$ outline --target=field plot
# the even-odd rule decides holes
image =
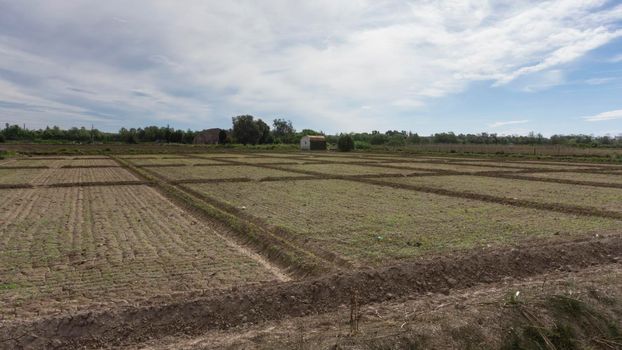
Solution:
[[[568,204],[604,210],[622,212],[622,189],[610,188],[602,188],[587,186],[538,182],[523,180],[470,176],[437,176],[431,177],[389,178],[383,181],[394,183],[418,185],[471,193],[475,193],[555,204]]]
[[[66,168],[44,169],[44,172],[37,178],[31,182],[32,184],[41,185],[77,183],[94,182],[108,182],[131,181],[136,181],[140,180],[137,178],[126,169],[118,167],[105,167],[103,168]]]
[[[0,166],[5,167],[53,167],[60,164],[65,160],[60,160],[57,158],[46,160],[48,159],[34,159],[23,158],[19,159],[16,159],[12,161],[5,163]]]
[[[246,212],[271,224],[286,228],[338,254],[357,265],[376,265],[400,259],[456,248],[470,248],[485,244],[512,244],[535,238],[565,237],[598,233],[619,232],[622,228],[622,221],[595,217],[584,217],[470,200],[341,180],[311,180],[261,183],[229,183],[189,185],[193,189],[237,207],[244,207]]]
[[[304,158],[308,161],[333,162],[355,162],[353,163],[362,162],[378,162],[377,160],[369,159],[368,158],[349,156],[351,157],[339,156],[309,156]]]
[[[251,166],[237,165],[220,166],[214,165],[215,166],[197,167],[156,167],[148,168],[148,170],[165,177],[170,180],[190,180],[205,179],[209,180],[218,179],[243,178],[257,180],[268,177],[297,176],[301,176],[301,174],[285,171],[261,168]]]
[[[177,164],[182,165],[201,165],[222,164],[224,163],[217,160],[210,159],[184,158],[155,158],[143,159],[135,158],[133,159],[126,159],[130,162],[135,165],[140,166],[167,165],[172,166]]]
[[[514,171],[518,171],[518,169],[488,166],[463,165],[459,165],[451,163],[445,164],[431,164],[419,162],[408,162],[404,163],[382,163],[388,167],[401,167],[433,171],[437,170],[454,171],[469,173],[483,172],[490,171],[506,171],[510,172]]]
[[[0,169],[0,185],[27,184],[33,182],[42,176],[48,169]]]
[[[54,163],[58,166],[78,166],[82,167],[91,166],[100,166],[98,167],[107,166],[118,166],[118,164],[113,160],[109,158],[76,158],[74,159],[64,160]]]
[[[531,178],[538,179],[540,178],[545,179],[553,179],[568,180],[585,181],[598,182],[618,184],[622,184],[622,172],[620,172],[620,175],[610,174],[584,173],[562,172],[551,172],[549,173],[545,173],[521,174],[521,176],[527,176]]]
[[[202,153],[194,154],[194,156],[198,157],[211,159],[212,158],[216,158],[214,159],[221,158],[243,158],[252,157],[253,155],[254,154],[244,153],[229,153],[225,152],[219,153],[213,152],[215,153]]]
[[[199,290],[227,287],[242,283],[272,280],[276,277],[239,247],[231,244],[212,229],[173,205],[149,186],[125,186],[124,187],[52,188],[1,190],[0,217],[0,304],[4,318],[69,310],[75,307],[170,293],[178,291]]]
[[[570,165],[562,164],[558,165],[548,164],[526,163],[518,162],[491,162],[479,161],[475,162],[461,161],[452,163],[453,164],[460,165],[464,164],[469,165],[485,165],[503,168],[513,168],[536,169],[565,170],[568,169],[584,169],[586,168],[591,169],[594,167],[579,165]]]
[[[354,164],[305,164],[303,165],[285,165],[280,167],[284,169],[292,169],[300,171],[308,171],[319,172],[332,175],[359,175],[382,174],[399,174],[428,173],[424,171],[411,170],[382,167],[370,166]]]
[[[156,159],[167,158],[165,159],[174,158],[183,158],[187,157],[185,155],[175,154],[163,154],[160,153],[156,154],[129,154],[131,155],[125,154],[117,156],[120,158],[127,159],[151,159],[158,158]]]
[[[312,162],[312,159],[306,159],[306,157],[297,157],[291,156],[293,157],[247,157],[243,158],[239,157],[230,159],[237,162],[241,162],[253,164],[264,164],[268,163],[281,164],[289,164],[293,163],[300,164],[307,162]]]
[[[545,165],[564,165],[573,167],[604,168],[618,169],[622,169],[622,164],[599,163],[577,162],[546,161],[526,160],[522,160],[518,161],[514,160],[515,161],[507,161],[506,163],[524,164]]]

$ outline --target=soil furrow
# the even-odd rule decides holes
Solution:
[[[255,286],[251,289],[232,289],[225,292],[213,292],[192,298],[186,297],[170,303],[128,307],[121,307],[99,312],[92,312],[6,324],[0,331],[0,343],[7,348],[52,346],[67,348],[125,346],[164,336],[183,335],[196,335],[209,330],[232,328],[242,324],[331,312],[343,304],[349,304],[353,289],[357,291],[358,303],[362,305],[390,300],[406,295],[410,296],[436,292],[447,293],[485,283],[497,282],[509,278],[522,278],[554,271],[580,269],[595,265],[619,262],[622,253],[622,237],[615,236],[607,238],[498,250],[486,250],[424,258],[414,262],[375,269],[369,269],[327,276],[321,278],[280,284],[268,283]]]

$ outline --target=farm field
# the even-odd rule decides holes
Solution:
[[[475,162],[461,161],[459,162],[454,162],[453,164],[480,165],[485,165],[504,168],[511,168],[534,169],[547,169],[556,170],[579,169],[590,169],[595,168],[589,164],[588,166],[582,165],[569,165],[563,164],[557,165],[546,163],[520,163],[520,164],[512,162],[491,162],[481,161]]]
[[[3,200],[0,204],[0,248],[3,253],[0,261],[1,309],[13,311],[3,313],[3,319],[36,313],[44,314],[118,300],[131,299],[183,291],[221,288],[242,283],[265,281],[275,279],[271,272],[222,238],[214,229],[201,223],[170,203],[149,186],[125,186],[121,187],[101,187],[3,190]]]
[[[245,157],[239,157],[225,158],[229,160],[253,164],[300,164],[314,161],[308,157],[282,157],[260,156],[249,156]],[[213,157],[212,160],[216,161],[220,159],[225,159],[224,157]]]
[[[334,175],[359,175],[382,174],[402,174],[425,173],[425,171],[391,168],[387,167],[382,167],[368,166],[356,164],[306,164],[302,165],[285,165],[281,167],[284,169],[291,169],[301,171],[319,172]]]
[[[454,171],[472,173],[490,171],[516,171],[520,169],[516,168],[509,168],[493,166],[477,166],[473,165],[447,164],[434,164],[419,162],[406,162],[402,163],[383,163],[388,167],[399,167],[433,171]]]
[[[42,159],[29,159],[25,158],[27,159],[22,159],[10,161],[0,164],[4,168],[30,167],[52,167],[60,163],[59,158],[52,159],[48,160]]]
[[[170,180],[205,180],[239,178],[244,178],[256,180],[268,177],[295,176],[301,175],[283,170],[279,170],[260,168],[244,165],[212,165],[214,166],[198,167],[150,167],[149,170]]]
[[[0,169],[0,185],[10,185],[27,183],[31,183],[42,177],[46,169]]]
[[[491,195],[564,205],[569,204],[618,212],[622,213],[622,189],[610,188],[602,188],[586,186],[538,182],[523,180],[469,176],[437,176],[435,177],[391,178],[385,181],[400,184],[406,184],[453,190],[465,192]]]
[[[118,164],[111,159],[107,158],[92,158],[74,158],[60,161],[54,164],[61,167],[86,167],[90,166],[94,167],[97,166],[101,167],[108,166],[118,166]]]
[[[269,152],[179,151],[153,146],[154,153],[138,153],[139,148],[115,148],[116,155],[73,156],[57,155],[16,158],[0,161],[0,326],[0,347],[121,348],[156,348],[160,344],[175,344],[189,349],[198,344],[211,344],[202,335],[218,338],[219,344],[236,343],[238,331],[264,332],[276,321],[285,326],[298,319],[312,320],[308,334],[318,342],[319,323],[334,330],[333,316],[348,310],[354,294],[364,310],[362,329],[376,329],[380,335],[388,332],[376,311],[387,309],[388,305],[413,306],[404,300],[427,298],[442,305],[454,296],[477,308],[481,292],[502,303],[508,287],[542,291],[549,278],[568,279],[569,270],[578,275],[571,281],[588,293],[588,271],[605,271],[598,281],[605,289],[608,279],[619,278],[622,249],[622,174],[618,164],[478,158],[362,153]],[[398,311],[390,316],[398,329],[403,325]],[[551,282],[561,291],[572,282]],[[363,343],[362,335],[350,335],[353,344]],[[270,344],[292,344],[289,340],[283,342],[273,337]],[[276,333],[284,337],[291,327]],[[26,331],[29,336],[13,337]]]
[[[70,168],[48,169],[44,170],[40,177],[29,183],[36,185],[65,184],[70,183],[103,182],[137,181],[139,179],[125,169],[116,166],[114,167],[90,168]]]
[[[611,171],[611,174],[585,173],[576,173],[570,172],[554,173],[556,172],[549,173],[545,173],[523,174],[522,175],[530,177],[536,179],[540,178],[547,179],[576,180],[579,181],[593,181],[598,182],[618,184],[622,184],[622,171]]]
[[[215,165],[223,163],[217,160],[210,159],[184,158],[162,157],[152,157],[148,158],[126,158],[134,164],[140,166],[150,166],[165,165],[169,166],[176,165],[204,165],[213,164]]]
[[[304,180],[298,181],[259,183],[227,183],[186,185],[191,188],[225,201],[232,206],[245,208],[244,212],[266,221],[270,224],[281,226],[325,247],[358,266],[383,264],[395,259],[411,258],[422,254],[446,250],[471,248],[488,243],[497,244],[509,244],[536,238],[563,236],[588,235],[617,232],[622,225],[622,220],[599,218],[588,218],[558,213],[548,213],[544,215],[538,210],[468,200],[341,180]]]

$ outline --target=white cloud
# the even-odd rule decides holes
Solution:
[[[522,124],[528,123],[530,121],[528,120],[512,120],[508,121],[498,121],[488,125],[491,128],[496,128],[509,125]]]
[[[609,111],[590,116],[585,116],[581,118],[589,122],[607,121],[611,120],[622,119],[622,110],[612,110],[614,111]]]
[[[619,55],[616,55],[609,59],[609,62],[614,63],[622,62],[622,54],[617,54]]]
[[[203,128],[206,124],[229,123],[230,117],[239,113],[251,113],[269,119],[273,115],[295,118],[298,125],[334,131],[368,128],[383,129],[392,127],[393,115],[421,110],[432,99],[463,91],[473,81],[489,81],[496,85],[503,85],[522,77],[529,77],[526,91],[539,91],[563,82],[563,65],[578,59],[588,52],[621,36],[622,5],[610,6],[604,1],[561,0],[544,2],[432,1],[405,2],[398,0],[377,1],[371,0],[294,2],[283,0],[257,2],[248,0],[228,1],[189,0],[183,3],[151,0],[90,2],[38,2],[25,0],[17,2],[3,2],[0,24],[0,81],[11,85],[11,92],[0,91],[0,99],[23,103],[34,99],[61,104],[75,113],[64,117],[68,123],[80,123],[79,115],[112,114],[124,125],[142,125],[145,119],[157,121],[169,119],[190,127]],[[42,109],[39,114],[43,124],[60,117],[59,113]],[[19,25],[12,26],[8,18],[20,18]],[[10,108],[23,117],[28,113]]]
[[[610,82],[614,81],[618,79],[617,77],[607,77],[605,78],[593,78],[585,80],[585,83],[589,85],[599,85],[606,84]]]

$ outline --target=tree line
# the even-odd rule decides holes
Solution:
[[[336,145],[340,136],[347,135],[352,139],[355,148],[362,149],[378,146],[390,146],[399,147],[411,144],[479,144],[514,145],[566,145],[584,147],[622,147],[622,136],[597,136],[580,134],[574,135],[555,135],[548,137],[533,133],[526,135],[500,135],[492,133],[467,134],[447,132],[424,136],[408,131],[389,130],[385,132],[376,131],[335,135],[326,135],[327,142]],[[112,143],[110,142],[133,143],[149,142],[154,143],[178,143],[191,144],[199,131],[177,129],[170,127],[149,126],[142,128],[122,128],[117,132],[103,132],[97,129],[78,128],[62,129],[56,126],[33,130],[7,123],[0,131],[0,142],[10,141],[35,142]],[[247,114],[232,118],[232,127],[226,130],[225,142],[237,144],[297,144],[303,135],[324,135],[322,131],[307,129],[297,131],[290,120],[277,118],[269,125],[261,119]]]

